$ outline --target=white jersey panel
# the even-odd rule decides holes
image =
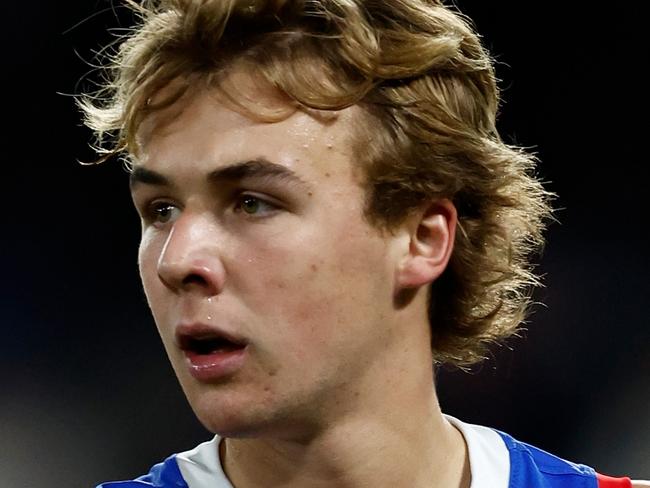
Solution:
[[[219,455],[219,444],[221,440],[217,435],[212,440],[201,444],[192,450],[181,453],[176,456],[177,463],[185,481],[189,488],[233,488],[232,484],[228,480],[222,468]]]
[[[495,430],[482,426],[466,423],[445,414],[445,418],[461,432],[466,442],[468,448],[471,477],[470,488],[509,488],[510,460],[509,452],[501,436]]]

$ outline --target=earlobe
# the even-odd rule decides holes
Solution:
[[[450,200],[445,199],[434,202],[430,202],[408,220],[406,229],[409,234],[409,245],[397,271],[396,282],[398,288],[417,288],[435,281],[443,272],[447,266],[453,249],[455,231],[457,220],[456,208]]]

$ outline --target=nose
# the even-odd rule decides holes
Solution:
[[[159,279],[168,287],[177,293],[186,292],[196,293],[209,297],[220,294],[223,289],[225,278],[225,272],[219,251],[220,247],[219,233],[214,223],[207,218],[200,215],[183,214],[174,223],[167,237],[157,263],[157,271]]]

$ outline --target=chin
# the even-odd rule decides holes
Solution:
[[[252,421],[244,416],[243,412],[221,411],[207,409],[194,409],[195,413],[198,419],[207,430],[222,437],[237,438],[255,437],[258,430],[257,423]]]
[[[197,418],[207,430],[222,437],[237,438],[244,438],[259,437],[269,430],[270,420],[273,416],[260,400],[245,399],[231,391],[218,390],[218,391],[205,391],[188,396],[188,400]]]

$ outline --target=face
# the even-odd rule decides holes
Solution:
[[[398,331],[391,319],[394,290],[395,242],[369,225],[363,218],[364,195],[349,136],[360,115],[355,107],[338,113],[334,120],[324,121],[300,111],[277,123],[258,123],[220,103],[214,92],[204,91],[183,99],[165,113],[150,116],[141,130],[141,152],[132,177],[132,196],[143,221],[139,263],[145,293],[170,360],[194,412],[208,429],[226,436],[260,435],[268,432],[300,434],[351,408],[373,388],[383,387],[384,363],[392,348],[399,347]]]

